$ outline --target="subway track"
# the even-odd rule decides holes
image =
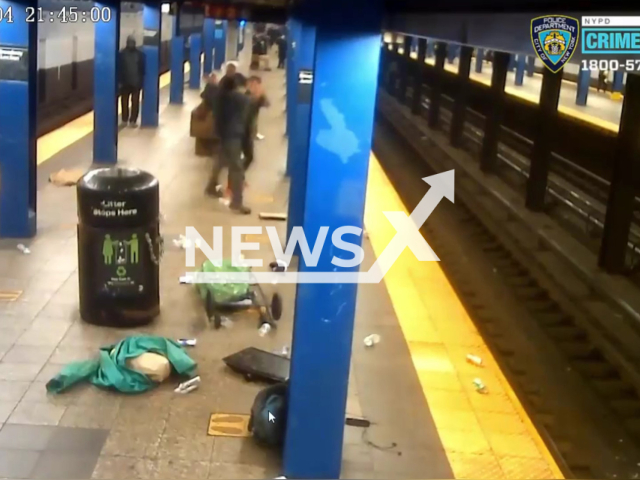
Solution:
[[[423,234],[440,258],[442,267],[489,346],[565,475],[570,478],[640,478],[640,399],[637,388],[591,339],[591,334],[575,320],[575,314],[562,307],[540,283],[522,258],[517,258],[470,208],[456,196],[456,204],[442,201],[423,228]],[[423,159],[445,154],[427,141],[423,151],[417,152],[381,117],[376,126],[374,150],[391,181],[410,211],[424,194],[425,186],[420,178],[435,173]]]

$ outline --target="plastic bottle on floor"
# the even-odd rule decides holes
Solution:
[[[271,325],[267,323],[263,323],[260,328],[259,331],[259,336],[263,337],[267,335],[271,330]]]

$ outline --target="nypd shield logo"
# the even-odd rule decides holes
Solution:
[[[554,15],[556,16],[546,16],[534,18],[531,22],[531,37],[533,46],[537,55],[547,68],[555,73],[561,70],[566,63],[570,60],[576,49],[578,43],[579,33],[579,22],[576,18]]]

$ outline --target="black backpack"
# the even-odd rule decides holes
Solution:
[[[287,393],[288,387],[286,383],[282,383],[265,388],[259,392],[254,401],[252,408],[248,428],[254,439],[265,446],[278,447],[283,446],[286,428],[287,410]]]

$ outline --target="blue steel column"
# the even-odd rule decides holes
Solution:
[[[7,52],[15,48],[13,55],[20,55],[19,61],[26,61],[26,70],[20,75],[0,79],[0,237],[23,238],[33,237],[36,233],[37,160],[36,149],[37,66],[37,22],[27,22],[26,13],[27,2],[6,1],[0,0],[0,10],[5,12],[12,9],[14,22],[10,23],[3,18],[0,28],[0,43]]]
[[[287,162],[290,166],[291,176],[287,231],[287,243],[293,227],[303,225],[303,217],[305,209],[305,197],[307,181],[307,155],[309,148],[309,133],[311,117],[311,99],[300,94],[299,78],[296,78],[295,87],[291,90],[294,96],[288,103],[289,107],[295,110],[294,115],[296,123],[289,136],[288,155]],[[316,27],[307,23],[301,23],[298,50],[296,57],[297,74],[302,70],[313,70],[316,35]]]
[[[524,81],[524,77],[526,66],[526,56],[521,54],[517,58],[516,66],[515,81],[515,86],[522,86]]]
[[[141,124],[144,127],[157,127],[159,123],[159,85],[160,63],[161,21],[160,3],[154,2],[145,3],[143,9],[143,27],[145,31],[145,38],[143,46],[143,51],[145,55],[145,71],[144,86],[142,95]]]
[[[623,71],[615,71],[613,76],[612,91],[614,93],[618,93],[622,92],[623,85],[624,73]]]
[[[321,227],[328,225],[330,232],[341,226],[362,227],[377,86],[383,6],[381,0],[313,0],[314,11],[308,17],[317,23],[314,77],[304,221],[304,231],[308,239],[315,239]],[[284,475],[290,478],[315,478],[336,479],[340,477],[345,414],[357,288],[357,284],[299,284],[297,288],[289,392],[288,417],[284,457]],[[356,271],[358,267],[338,268],[331,262],[335,254],[349,260],[354,256],[348,253],[341,255],[327,245],[322,251],[316,267],[301,263],[300,272]],[[360,243],[362,238],[351,236],[350,241]],[[303,3],[309,8],[310,1]]]
[[[447,47],[447,60],[449,64],[453,64],[458,55],[459,50],[460,46],[458,45],[452,44],[448,44]]]
[[[516,66],[516,55],[514,54],[509,54],[508,69],[509,72],[515,70]]]
[[[203,75],[209,75],[213,69],[213,54],[215,31],[215,21],[209,17],[204,19],[203,27],[202,42],[204,54],[203,71]]]
[[[301,25],[299,21],[295,19],[290,19],[287,31],[287,41],[288,45],[287,49],[286,70],[286,104],[287,108],[286,123],[286,133],[290,140],[295,136],[296,118],[296,100],[295,96],[297,81],[297,47],[300,41],[301,29]],[[285,176],[291,176],[292,160],[292,151],[288,150]]]
[[[213,69],[217,71],[221,69],[223,64],[226,60],[226,48],[227,26],[227,21],[215,21],[214,46],[214,64]]]
[[[96,7],[110,10],[110,20],[106,22],[100,21],[95,24],[94,86],[94,121],[93,144],[93,162],[98,163],[117,163],[118,119],[118,67],[117,63],[119,50],[120,26],[120,0],[106,0],[102,2],[95,2]]]
[[[582,106],[587,106],[587,101],[590,83],[590,71],[581,69],[578,74],[576,104]]]
[[[182,104],[184,95],[184,38],[181,34],[180,27],[180,13],[179,6],[173,19],[173,36],[171,40],[170,61],[171,82],[170,85],[170,98],[169,100],[171,104]]]
[[[201,71],[202,38],[201,34],[192,34],[189,41],[190,49],[190,67],[189,88],[194,89],[200,89]]]
[[[535,57],[531,56],[527,56],[526,59],[527,66],[526,71],[527,76],[529,77],[533,77],[535,72]]]
[[[484,49],[480,48],[476,48],[476,53],[475,72],[478,73],[482,73],[484,57]]]

